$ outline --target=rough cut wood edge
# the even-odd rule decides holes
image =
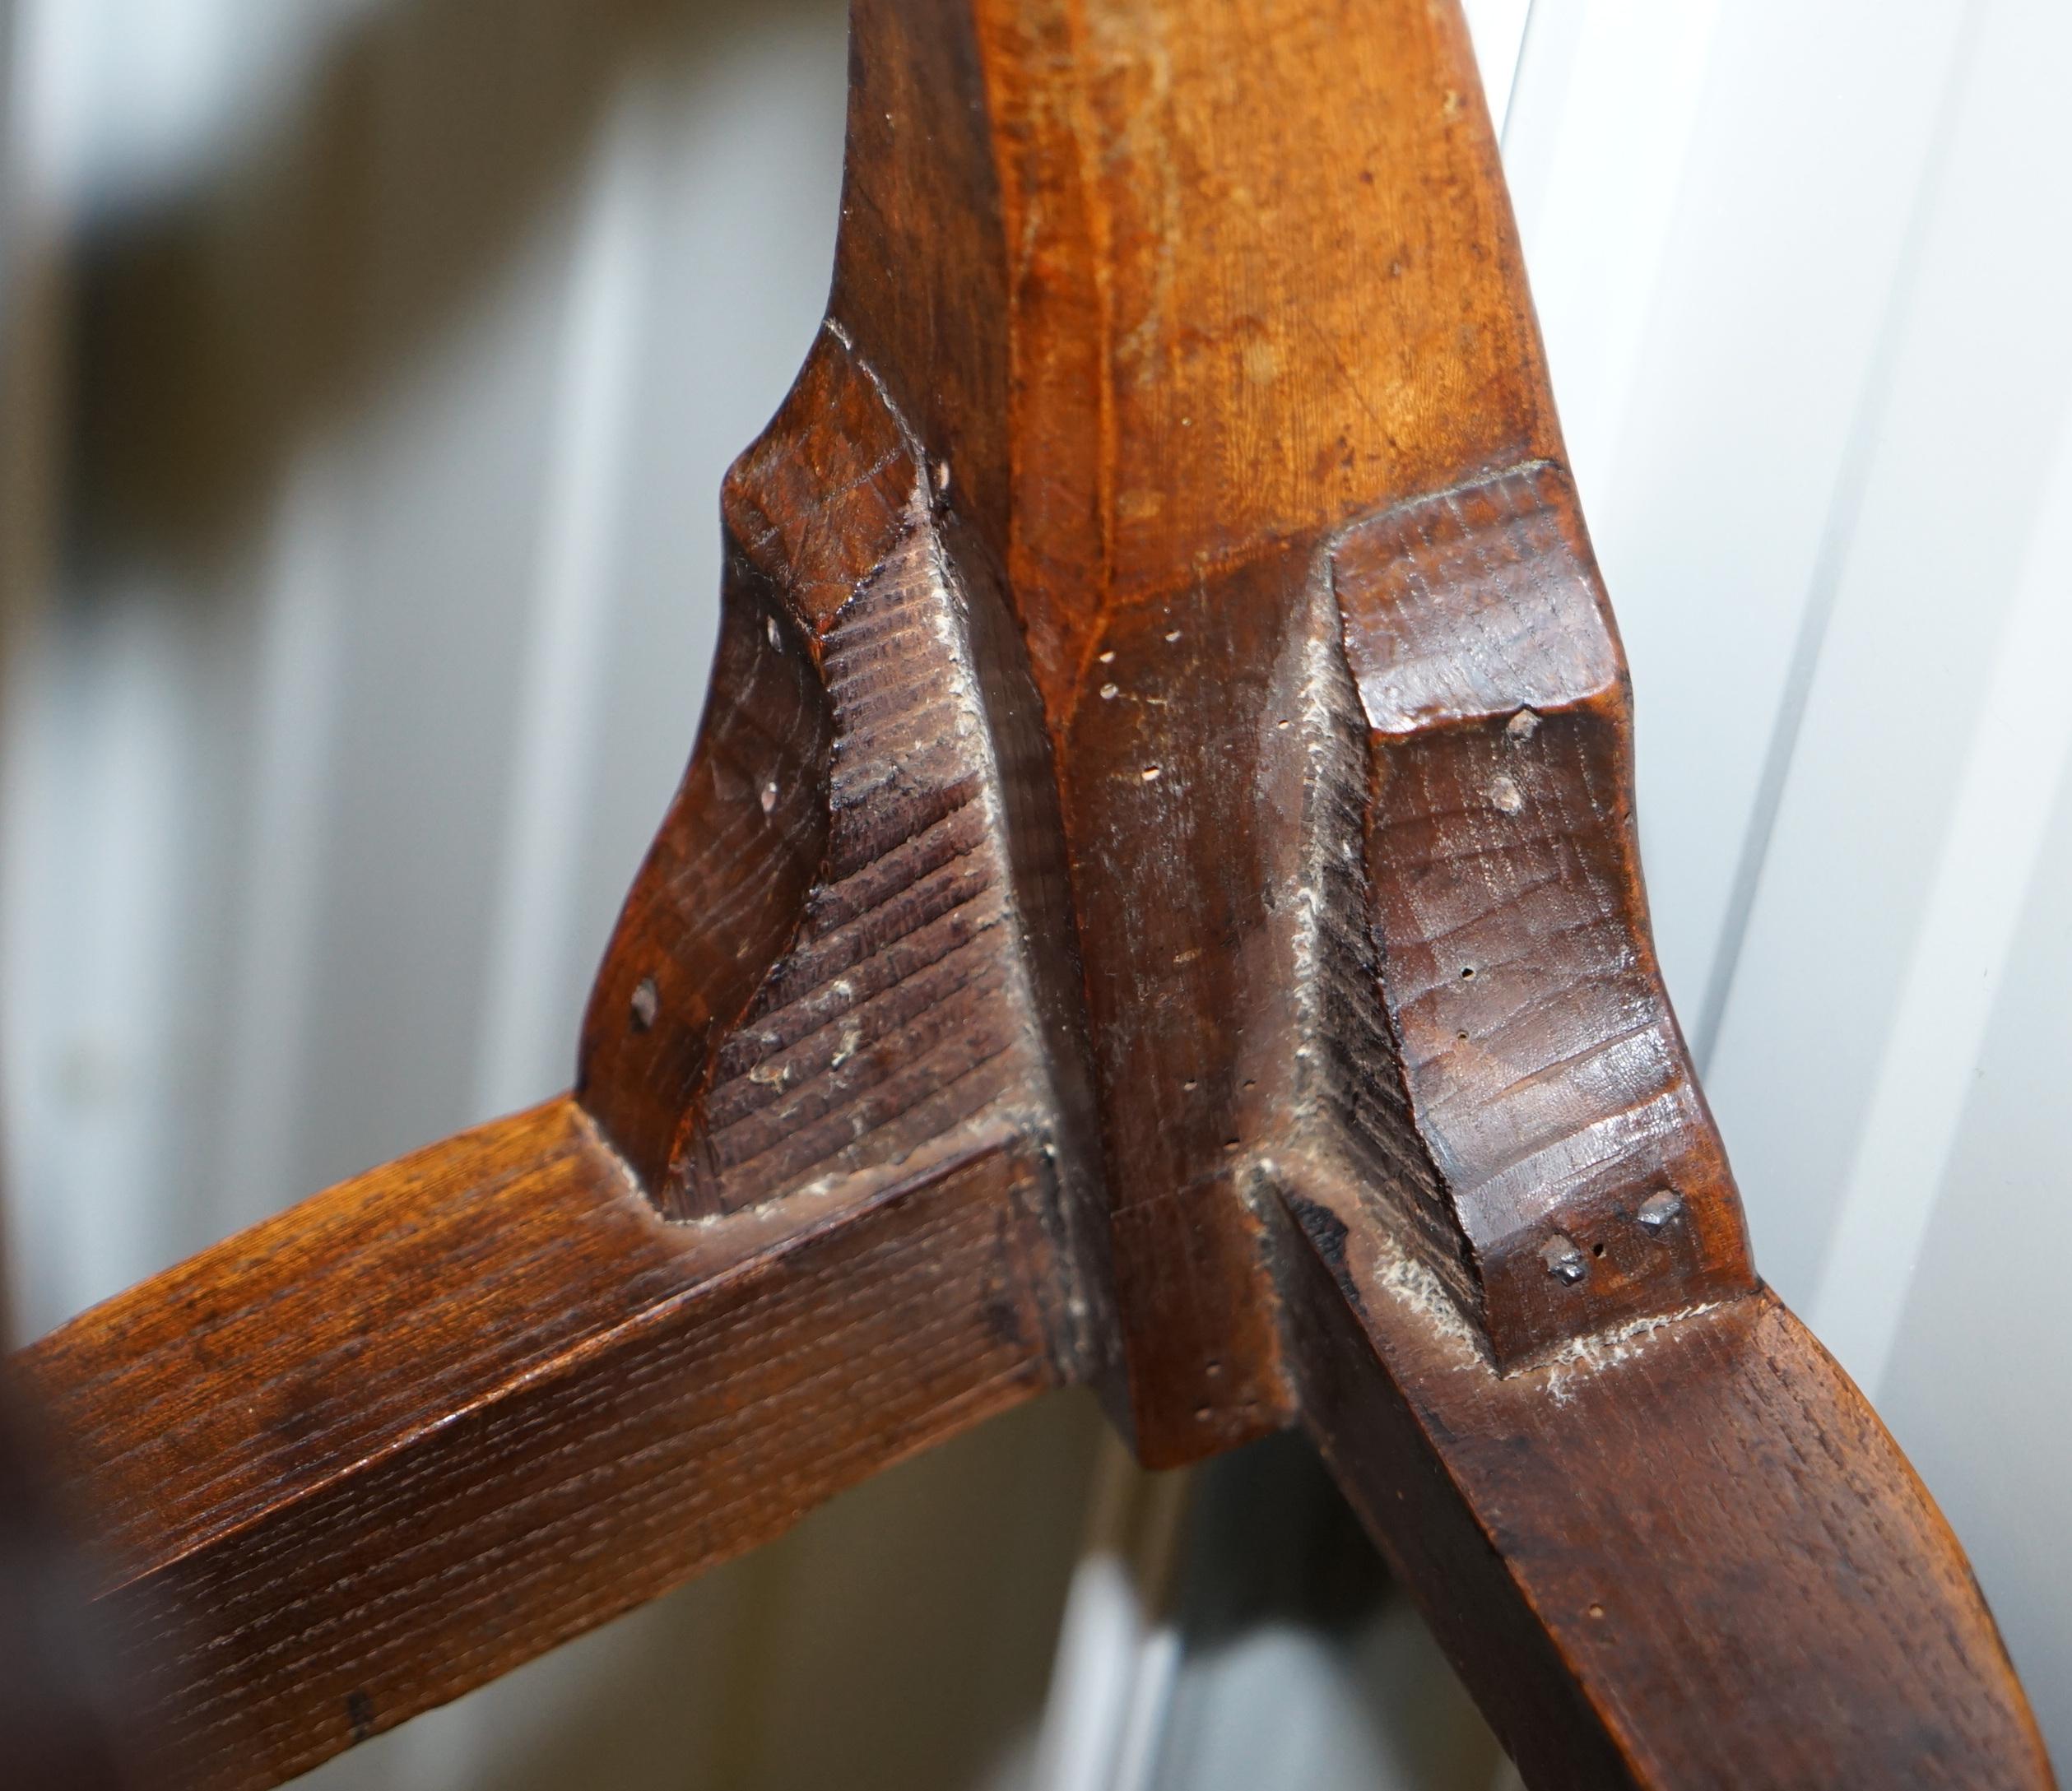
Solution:
[[[272,1785],[775,1534],[831,1493],[1057,1382],[1059,1343],[1070,1328],[1043,1213],[1057,1196],[1046,1161],[1000,1132],[971,1134],[890,1176],[850,1177],[800,1195],[781,1220],[755,1210],[692,1227],[662,1222],[579,1110],[564,1099],[459,1137],[329,1191],[85,1315],[29,1349],[20,1365],[61,1440],[69,1507],[95,1520],[109,1579],[102,1608],[127,1669],[151,1691],[142,1725],[165,1784],[226,1790]]]
[[[1006,365],[1010,429],[1000,469],[986,434],[958,439],[950,464],[1000,503],[992,515],[1058,754],[1136,1431],[1150,1459],[1182,1461],[1285,1422],[1292,1406],[1261,1227],[1242,1194],[1247,1158],[1288,1148],[1326,1109],[1499,1362],[1512,1363],[1602,1326],[1753,1285],[1738,1201],[1652,968],[1625,794],[1624,674],[1572,503],[1552,491],[1562,453],[1514,231],[1464,26],[1452,4],[1190,6],[1178,0],[969,0],[969,5],[860,6],[853,129],[875,151],[846,211],[834,304],[899,391],[931,392],[936,370]],[[1474,991],[1425,986],[1429,931],[1411,908],[1473,845],[1480,819],[1455,800],[1480,747],[1466,712],[1388,705],[1386,671],[1398,658],[1511,690],[1496,735],[1558,664],[1589,674],[1517,759],[1542,763],[1512,850],[1483,853],[1521,886],[1475,917],[1487,981]],[[1003,311],[889,301],[881,270],[934,267],[940,239],[1008,269]],[[1513,544],[1501,529],[1432,531],[1517,467],[1536,528]],[[1317,788],[1306,754],[1343,731],[1326,696],[1366,717],[1350,800]],[[1327,896],[1351,906],[1310,937],[1309,988],[1285,1000],[1287,906]],[[1536,952],[1547,963],[1536,1017],[1496,1009]],[[1540,861],[1562,854],[1595,930],[1550,913],[1565,894]],[[1490,619],[1550,595],[1505,660]],[[983,176],[961,172],[982,93],[992,156]],[[1414,602],[1392,573],[1415,536],[1424,544]],[[903,173],[920,144],[958,179]],[[1364,884],[1343,884],[1341,853],[1365,845]],[[1509,1158],[1508,1132],[1532,1134],[1529,1162]],[[918,46],[903,21],[927,16],[935,42]],[[1289,858],[1295,814],[1317,827]],[[1308,1065],[1289,1077],[1292,1024]],[[1422,1023],[1446,1008],[1445,1050]]]
[[[1800,1735],[1710,1758],[1703,1692],[1666,1701],[1631,1759],[1615,1713],[1676,1674],[1680,1631],[1638,1627],[1633,1655],[1579,1668],[1550,1612],[1526,1606],[1528,1641],[1512,1649],[1501,1596],[1462,1598],[1452,1561],[1418,1551],[1420,1519],[1483,1534],[1478,1424],[1543,1375],[1573,1393],[1645,1331],[1708,1337],[1728,1313],[1803,1338],[1754,1283],[1737,1197],[1656,974],[1633,838],[1624,666],[1573,502],[1501,173],[1456,5],[1188,5],[1182,0],[974,0],[927,9],[936,43],[903,40],[894,7],[860,7],[856,108],[892,169],[904,152],[956,168],[978,64],[993,136],[992,181],[874,183],[854,267],[936,268],[931,243],[997,236],[1008,272],[1005,556],[1057,752],[1103,1122],[1120,1306],[1140,1447],[1163,1463],[1225,1445],[1323,1400],[1315,1342],[1269,1185],[1278,1162],[1359,1190],[1343,1208],[1348,1232],[1420,1271],[1418,1324],[1461,1353],[1454,1429],[1373,1441],[1386,1476],[1427,1469],[1437,1512],[1364,1511],[1469,1653],[1486,1649],[1470,1679],[1539,1779],[1791,1784],[1816,1783],[1857,1733],[1841,1699],[1885,1681],[1929,1691],[1927,1721],[1865,1756],[1898,1783],[1962,1775],[1949,1749],[1973,1744],[2008,1783],[2049,1783],[2033,1720],[1954,1539],[1861,1398],[1813,1348],[1778,1351],[1772,1401],[1747,1354],[1708,1418],[1791,1439],[1795,1402],[1861,1451],[1808,1478],[1814,1492],[1860,1499],[1896,1609],[1944,1636],[1919,1679],[1861,1608],[1833,1613],[1851,1658],[1819,1660],[1827,1617],[1770,1586],[1709,1588],[1725,1605],[1679,1614],[1754,1649],[1782,1598]],[[875,307],[862,276],[836,285],[892,383],[927,391],[934,368],[993,364],[992,291],[960,333],[955,306]],[[1465,847],[1501,898],[1467,919],[1476,1002],[1442,1001],[1424,957],[1455,940],[1430,873]],[[1779,1502],[1768,1562],[1833,1596],[1850,1592],[1847,1516]],[[1640,1490],[1634,1511],[1697,1524],[1735,1501],[1735,1465],[1707,1457],[1702,1436],[1682,1439],[1684,1479]],[[1566,1539],[1589,1572],[1633,1578],[1659,1610],[1693,1589],[1610,1524]],[[1573,1474],[1582,1495],[1614,1509],[1629,1493],[1614,1465],[1582,1446],[1512,1459],[1517,1476]],[[1375,1372],[1331,1427],[1348,1445],[1417,1391]],[[1520,1027],[1515,958],[1538,953],[1554,1023]],[[1579,1707],[1576,1761],[1533,1738],[1532,1710]],[[988,491],[990,404],[959,446]],[[1390,688],[1395,664],[1419,667],[1430,701]],[[1542,1172],[1504,1185],[1521,1140]],[[1870,1690],[1864,1710],[1904,1720],[1902,1704]],[[884,67],[933,74],[918,97]]]

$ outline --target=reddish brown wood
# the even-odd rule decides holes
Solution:
[[[1631,722],[1624,670],[1568,478],[1540,462],[1403,504],[1346,531],[1331,551],[1330,576],[1368,745],[1365,833],[1377,969],[1408,1101],[1394,1119],[1410,1174],[1375,1177],[1396,1192],[1425,1263],[1478,1317],[1496,1361],[1508,1366],[1603,1326],[1751,1290],[1753,1277],[1740,1202],[1654,963],[1632,821]]]
[[[1737,1195],[1656,970],[1633,832],[1626,673],[1563,462],[1516,242],[1461,21],[1450,0],[857,0],[844,216],[828,321],[787,402],[727,480],[722,643],[700,743],[597,977],[574,1097],[351,1183],[75,1322],[26,1357],[122,1566],[108,1601],[155,1681],[170,1769],[187,1783],[258,1785],[485,1677],[776,1529],[838,1485],[1044,1385],[1094,1380],[1149,1462],[1176,1463],[1296,1421],[1310,1427],[1535,1784],[2049,1784],[2037,1732],[1954,1539],[1860,1396],[1754,1278]]]
[[[31,1350],[26,1366],[63,1436],[76,1496],[96,1522],[114,1571],[105,1604],[125,1660],[154,1690],[146,1712],[168,1784],[224,1788],[273,1784],[778,1532],[828,1494],[1054,1383],[1066,1313],[1044,1227],[1056,1185],[1045,1162],[997,1130],[903,1165],[698,1227],[662,1222],[578,1108],[563,1100],[460,1137],[322,1195],[90,1313]]]
[[[2041,1738],[1960,1547],[1875,1412],[1804,1327],[1768,1291],[1606,1329],[1531,1368],[1496,1375],[1439,1283],[1377,1227],[1359,1191],[1313,1170],[1274,1188],[1292,1215],[1283,1270],[1309,1430],[1532,1787],[2037,1786],[2053,1783]]]
[[[1336,1102],[1343,1135],[1395,1201],[1436,1269],[1480,1315],[1502,1360],[1620,1316],[1753,1284],[1735,1198],[1653,971],[1627,813],[1623,669],[1572,502],[1562,492],[1536,508],[1567,559],[1516,554],[1517,586],[1421,610],[1415,643],[1392,601],[1390,531],[1419,527],[1415,505],[1517,468],[1551,467],[1562,452],[1480,88],[1458,13],[1450,6],[1202,7],[1136,0],[1088,7],[1001,0],[933,16],[925,50],[899,35],[916,9],[862,8],[853,116],[873,152],[857,165],[890,169],[924,145],[932,165],[964,165],[975,58],[999,144],[994,182],[967,178],[947,195],[915,176],[847,213],[833,309],[880,378],[919,419],[937,392],[937,369],[1003,358],[1010,376],[1005,475],[984,464],[990,442],[941,437],[975,517],[1002,554],[1057,753],[1099,1089],[1131,1408],[1139,1447],[1154,1462],[1184,1460],[1285,1422],[1293,1407],[1261,1233],[1237,1190],[1247,1154],[1273,1146],[1266,1090],[1294,1073],[1282,1010],[1288,966],[1272,902],[1333,889],[1347,902],[1407,894],[1391,863],[1348,884],[1332,828],[1372,828],[1370,851],[1461,866],[1479,849],[1471,812],[1428,813],[1427,838],[1404,811],[1418,779],[1459,782],[1468,712],[1411,698],[1345,661],[1404,652],[1454,669],[1503,721],[1543,688],[1574,714],[1522,756],[1535,762],[1581,727],[1596,745],[1587,768],[1545,782],[1539,870],[1525,816],[1513,829],[1521,885],[1549,869],[1603,922],[1594,936],[1559,900],[1494,902],[1475,944],[1556,947],[1536,992],[1539,1016],[1496,1014],[1486,982],[1461,1053],[1406,1090],[1388,1032],[1423,1011],[1416,926],[1373,930],[1348,912],[1319,942],[1323,989],[1373,988],[1379,981],[1387,1018],[1308,1002],[1316,1045],[1344,1074],[1280,1110]],[[1000,311],[984,281],[948,313],[851,269],[926,267],[941,244],[996,230],[1011,285]],[[1318,799],[1315,757],[1349,726],[1394,744],[1344,762],[1353,780],[1415,759],[1385,797],[1353,805],[1298,842],[1289,809]],[[1540,1083],[1532,1144],[1549,1166],[1591,1153],[1591,1125],[1654,1126],[1586,1188],[1500,1160],[1523,1142],[1492,1135],[1469,1162],[1455,1148],[1484,1133],[1508,1134]],[[1670,1185],[1680,1218],[1665,1249],[1594,1254],[1602,1220]],[[1568,593],[1562,613],[1536,614],[1508,638],[1485,626],[1529,594]],[[1554,1283],[1541,1260],[1557,1237],[1579,1243],[1581,1283]],[[1419,591],[1444,590],[1461,556],[1425,568]],[[976,375],[953,415],[992,395]],[[920,92],[896,86],[913,67],[932,70]]]
[[[829,325],[778,417],[728,476],[724,619],[713,694],[691,767],[624,912],[586,1018],[577,1093],[666,1213],[684,1218],[751,1208],[797,1188],[898,1162],[972,1128],[1010,1129],[1046,1153],[1061,1181],[1053,1217],[1090,1270],[1086,1299],[1107,1306],[1094,1280],[1105,1246],[1085,1140],[1091,1128],[1053,783],[1024,651],[982,545],[941,498],[935,467],[836,324]],[[1106,1334],[1089,1316],[1074,1347],[1083,1356]]]

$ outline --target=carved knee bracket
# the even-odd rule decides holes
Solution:
[[[1109,1303],[1096,1176],[1085,1159],[1090,1129],[1054,786],[1026,657],[983,550],[946,501],[947,468],[934,466],[839,327],[829,327],[772,427],[736,463],[723,494],[727,552],[722,633],[713,696],[689,772],[629,896],[586,1018],[577,1093],[665,1217],[704,1220],[804,1195],[857,1198],[997,1138],[1012,1138],[1051,1168],[1043,1205],[1071,1286],[1058,1352],[1077,1376],[1099,1379]]]
[[[1429,1177],[1379,1177],[1401,1207],[1436,1199],[1448,1223],[1406,1227],[1507,1363],[1616,1322],[1748,1292],[1754,1283],[1740,1201],[1654,961],[1633,821],[1630,711],[1625,670],[1568,478],[1541,462],[1397,508],[1347,531],[1331,552],[1331,578],[1368,742],[1365,844],[1377,973],[1405,1092],[1404,1149],[1429,1166]]]

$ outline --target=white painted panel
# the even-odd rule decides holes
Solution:
[[[1991,8],[1957,100],[1947,155],[1926,188],[1918,265],[1906,290],[1855,514],[1837,554],[1836,578],[1742,951],[1746,962],[1729,996],[1709,1085],[1733,1144],[1772,1275],[1789,1299],[1811,1301],[1875,1097],[1877,1069],[1940,854],[1949,847],[1967,740],[1977,726],[2072,377],[2072,346],[2061,327],[2065,239],[2027,222],[2072,202],[2072,167],[2033,152],[2021,95],[2042,108],[2051,45],[2072,23],[2062,12],[2005,3]]]
[[[2052,814],[2051,789],[2072,760],[2072,707],[2064,698],[2065,667],[2072,662],[2072,428],[2062,427],[2025,559],[2002,618],[1986,612],[1966,619],[1990,642],[1990,671],[1960,762],[1949,814],[1887,1025],[1877,1043],[1874,1080],[1810,1315],[1830,1347],[1869,1388],[1885,1386],[1910,1288],[1926,1271],[1932,1297],[1935,1268],[1921,1250],[1939,1198],[1961,1211],[1972,1199],[1968,1188],[1948,1179],[1958,1131],[1984,1069],[1980,1061],[2005,985],[2031,986],[2037,960],[2015,951],[2015,935],[2035,891]],[[2023,1237],[2028,1250],[2061,1230],[2070,1242],[2063,1201],[2046,1200],[2002,1237]]]
[[[1994,993],[1982,1038],[1961,1081],[1962,1114],[1941,1172],[1878,1392],[1879,1404],[1965,1541],[2061,1769],[2072,1752],[2072,1550],[2065,1533],[2066,1488],[2072,1486],[2072,1427],[2065,1423],[2072,1350],[2068,1345],[2063,1265],[2072,1258],[2072,1192],[2065,1167],[2072,1144],[2067,1074],[2072,1065],[2072,766],[2061,754],[2055,768],[2032,767],[2022,787],[2045,821],[2042,852],[2029,864],[2020,910],[1989,980]],[[2056,598],[2060,615],[2072,608],[2060,557]],[[2060,510],[2053,530],[2061,543],[2068,516]]]
[[[1587,499],[1610,462],[1630,401],[1641,342],[1661,275],[1666,238],[1679,218],[1679,189],[1720,9],[1718,0],[1537,0],[1527,29],[1503,132],[1507,174],[1533,276],[1536,305],[1561,373],[1560,404],[1570,457]],[[1551,241],[1565,246],[1543,275],[1537,247]]]
[[[1746,897],[1737,898],[1739,868],[1758,847],[1775,796],[1763,782],[1808,609],[1821,606],[1835,529],[1845,529],[1856,466],[1876,436],[1884,381],[1875,368],[1963,14],[1950,0],[1842,0],[1817,7],[1758,0],[1723,8],[1693,67],[1698,12],[1656,6],[1652,30],[1633,30],[1577,0],[1542,0],[1535,12],[1506,152],[1565,433],[1635,676],[1642,827],[1665,972],[1702,1056],[1707,1053]]]
[[[1463,0],[1463,8],[1482,82],[1485,103],[1495,128],[1501,134],[1504,129],[1527,26],[1532,9],[1532,0]]]

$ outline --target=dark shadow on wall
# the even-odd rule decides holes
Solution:
[[[828,0],[404,0],[361,16],[323,46],[295,102],[189,191],[90,225],[74,271],[67,540],[72,550],[202,570],[244,539],[295,443],[397,377],[490,280],[570,182],[611,100],[632,69],[678,70],[722,54],[735,39],[824,16]]]
[[[527,698],[530,617],[546,566],[524,504],[556,466],[547,435],[572,358],[553,332],[576,304],[601,168],[625,144],[638,202],[668,214],[703,137],[693,107],[722,101],[726,72],[783,46],[783,66],[838,72],[843,0],[166,0],[172,20],[279,19],[300,72],[244,104],[213,156],[63,224],[70,234],[35,366],[38,417],[12,408],[7,449],[33,440],[35,480],[0,462],[0,606],[20,601],[43,682],[103,739],[142,681],[164,720],[146,820],[165,842],[150,866],[156,925],[172,940],[149,1013],[179,1028],[179,1046],[86,1037],[96,1019],[54,1014],[52,1061],[119,1067],[53,1102],[68,1141],[155,1101],[156,1144],[112,1290],[309,1190],[477,1120],[477,1033]],[[703,688],[703,627],[719,560],[688,564],[681,512],[717,517],[717,477],[668,483],[685,462],[662,404],[685,401],[685,368],[726,350],[678,337],[656,402],[628,409],[601,650],[614,702],[588,740],[596,770],[567,853],[583,926],[562,1000],[572,1057],[577,991],[688,752]],[[634,307],[648,341],[670,327],[639,307],[693,285],[698,248],[667,227]],[[839,102],[815,138],[811,234],[831,234]],[[47,881],[86,889],[97,860],[61,833]],[[252,1074],[253,1012],[276,1022],[281,1076]],[[53,788],[91,788],[92,763],[67,745]],[[769,234],[796,243],[802,211]]]
[[[1489,1791],[1503,1759],[1496,1742],[1406,1594],[1392,1580],[1364,1530],[1306,1437],[1285,1433],[1207,1464],[1199,1472],[1174,1603],[1182,1658],[1152,1784],[1154,1791],[1251,1791],[1264,1783],[1302,1784],[1307,1791]]]

